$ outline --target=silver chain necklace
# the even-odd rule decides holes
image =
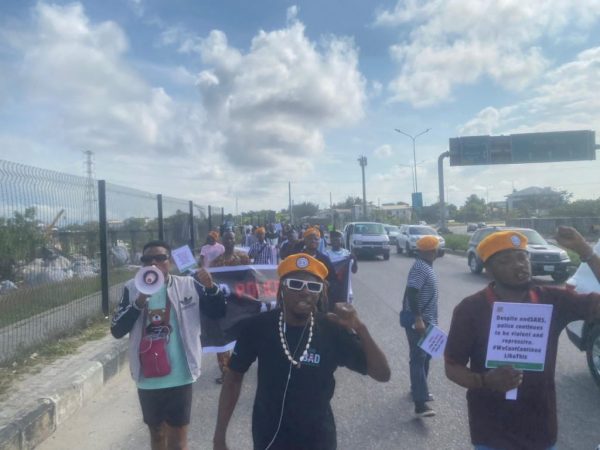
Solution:
[[[310,321],[309,334],[307,342],[304,351],[300,357],[298,361],[295,360],[288,347],[283,328],[283,310],[279,317],[279,333],[282,346],[285,354],[287,358],[295,367],[299,367],[300,363],[304,361],[306,358],[311,341],[313,336],[313,332],[314,318],[313,313],[310,314]]]

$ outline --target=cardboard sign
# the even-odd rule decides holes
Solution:
[[[495,368],[505,365],[509,365],[519,370],[538,371],[544,371],[545,359],[550,326],[553,309],[553,305],[526,303],[494,302],[492,318],[488,343],[486,361],[486,368]]]
[[[418,346],[433,358],[437,358],[443,356],[447,340],[447,334],[437,326],[429,325],[423,337],[418,341]]]
[[[176,249],[172,250],[172,257],[180,273],[185,273],[189,271],[191,272],[195,271],[198,267],[197,263],[188,245],[185,245]]]

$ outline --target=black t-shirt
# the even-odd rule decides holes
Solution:
[[[361,347],[358,337],[326,319],[324,315],[316,314],[313,335],[306,361],[302,362],[300,368],[292,367],[285,402],[281,427],[272,449],[336,449],[336,437],[335,424],[330,404],[335,388],[334,372],[339,365],[366,375],[367,370],[366,357]],[[258,357],[258,381],[253,411],[253,436],[255,449],[264,449],[274,437],[281,413],[284,393],[291,364],[285,354],[280,339],[278,322],[280,313],[279,309],[245,320],[242,324],[237,342],[229,365],[230,369],[244,374]],[[298,361],[305,348],[309,333],[309,327],[288,327],[285,333],[290,353],[295,354],[294,359]]]

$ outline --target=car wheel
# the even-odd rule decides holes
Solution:
[[[586,355],[589,369],[597,386],[600,388],[600,324],[596,324],[590,331],[587,342]]]
[[[413,256],[413,253],[408,243],[406,243],[405,250],[406,256],[409,257]]]
[[[564,272],[556,272],[551,274],[551,276],[554,281],[562,283],[562,282],[566,281],[569,277],[569,273],[566,271]]]
[[[479,274],[483,271],[483,266],[478,262],[477,258],[474,254],[470,254],[468,258],[468,263],[470,270],[473,274]]]
[[[389,252],[385,252],[383,256],[384,260],[389,260],[390,258],[390,254]]]

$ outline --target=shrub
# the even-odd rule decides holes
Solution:
[[[455,250],[459,250],[466,251],[468,248],[468,243],[470,239],[470,235],[456,234],[448,234],[443,236],[445,240],[445,244],[447,249]]]

